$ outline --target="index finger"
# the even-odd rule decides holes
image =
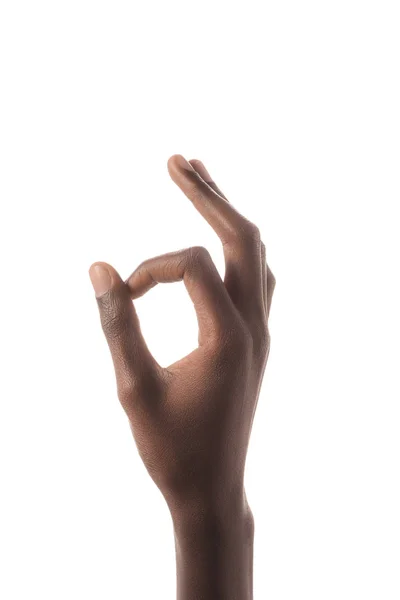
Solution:
[[[224,286],[219,274],[207,250],[202,247],[195,247],[162,255],[145,261],[133,272],[126,282],[132,298],[138,298],[159,283],[167,283],[183,281],[192,300],[196,311],[202,340],[221,338],[232,325],[236,312]]]

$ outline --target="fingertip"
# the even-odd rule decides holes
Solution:
[[[182,172],[182,170],[186,170],[192,171],[194,170],[192,166],[183,156],[179,154],[174,154],[176,155],[172,155],[168,160],[168,163],[167,163],[169,171],[178,171]]]
[[[201,160],[197,159],[191,159],[189,162],[194,169],[206,183],[212,182],[212,179],[209,173],[204,164]]]
[[[110,265],[104,262],[99,261],[92,264],[89,269],[89,275],[97,298],[99,298],[109,291],[118,282],[122,280],[116,270]]]

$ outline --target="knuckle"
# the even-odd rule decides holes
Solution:
[[[128,406],[132,399],[134,391],[134,384],[131,379],[127,377],[122,377],[118,382],[117,389],[118,397],[123,407]]]
[[[225,339],[225,344],[228,351],[234,354],[242,355],[246,353],[252,349],[253,340],[249,330],[245,323],[239,319],[235,326],[230,329],[226,334]]]
[[[261,359],[263,360],[268,353],[270,342],[269,332],[266,323],[260,324],[256,327],[249,327],[245,321],[240,322],[225,335],[223,343],[224,348],[229,360],[235,363],[244,361]]]
[[[120,372],[117,380],[118,396],[122,405],[130,403],[133,399],[144,398],[151,398],[152,403],[153,402],[162,400],[164,385],[165,383],[158,372],[151,369],[145,369],[137,372],[129,369],[122,374]]]
[[[193,264],[209,262],[211,258],[209,252],[205,247],[201,246],[194,246],[189,249],[189,258],[191,263]]]
[[[250,243],[259,246],[261,245],[261,237],[259,228],[253,223],[249,221],[245,221],[244,225],[242,226],[240,235],[244,242],[249,244]]]

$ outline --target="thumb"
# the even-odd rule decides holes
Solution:
[[[156,380],[158,379],[160,368],[148,349],[141,332],[138,318],[132,302],[129,290],[115,269],[106,263],[99,262],[93,264],[90,268],[89,273],[96,296],[100,314],[101,324],[111,352],[115,370],[119,398],[129,417],[136,402],[149,396],[154,397]]]

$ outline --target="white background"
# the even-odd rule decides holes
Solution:
[[[87,272],[92,261],[107,260],[125,277],[146,257],[197,244],[208,246],[219,268],[224,269],[218,239],[167,176],[166,161],[173,152],[202,159],[235,206],[260,226],[277,283],[271,318],[272,348],[248,457],[247,490],[256,521],[255,598],[259,600],[398,599],[400,595],[399,276],[399,60],[400,54],[398,1],[366,0],[245,2],[30,1],[2,0],[0,7],[0,86],[1,313],[0,444],[1,475],[0,518],[0,595],[4,600],[173,599],[176,584],[172,527],[163,499],[143,468],[115,392],[114,375]],[[181,284],[153,289],[137,306],[150,347],[162,363],[169,363],[195,347],[197,333],[193,310]]]

